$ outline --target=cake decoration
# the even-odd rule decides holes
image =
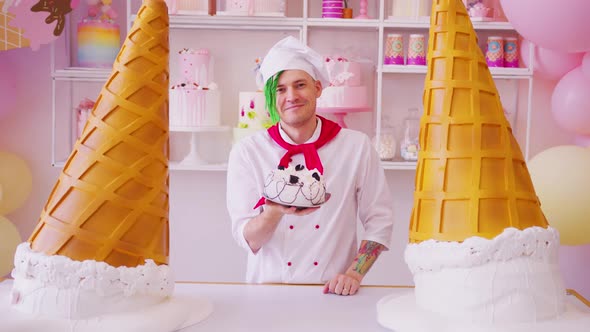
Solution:
[[[586,332],[590,317],[569,304],[558,264],[559,233],[549,226],[542,211],[521,151],[503,111],[499,95],[483,54],[477,43],[477,36],[465,7],[460,0],[440,0],[433,2],[427,72],[424,91],[424,112],[421,118],[414,204],[411,216],[409,240],[404,257],[414,277],[415,289],[403,295],[389,295],[377,303],[377,317],[380,324],[398,332],[435,331],[510,332],[524,331],[553,332],[565,327],[569,331]]]
[[[299,207],[309,207],[318,206],[324,203],[327,198],[325,182],[322,175],[317,169],[309,170],[303,165],[293,165],[287,167],[281,166],[270,172],[265,181],[264,190],[263,194],[267,199],[280,204]]]
[[[335,56],[329,56],[325,57],[325,65],[329,79],[329,86],[323,86],[322,94],[317,101],[317,107],[322,108],[342,107],[349,108],[363,108],[368,107],[368,93],[367,88],[362,82],[362,67],[360,62],[350,60],[340,54]]]
[[[174,331],[196,323],[209,315],[212,310],[211,302],[197,297],[174,296],[174,279],[168,263],[169,252],[168,101],[169,24],[166,5],[162,0],[144,0],[119,56],[97,99],[80,139],[76,143],[45,205],[38,222],[28,241],[19,245],[16,252],[12,283],[0,283],[0,298],[11,298],[11,304],[0,301],[0,324],[3,330],[57,332],[73,330],[77,332],[104,331]]]
[[[267,129],[273,125],[270,114],[266,106],[266,98],[263,92],[259,90],[257,91],[239,91],[238,122],[237,127],[233,129],[233,133],[234,143],[238,142],[239,140],[262,130]],[[255,60],[255,65],[253,69],[253,73],[256,78],[259,74],[260,67],[262,62],[262,58],[258,57]]]
[[[55,21],[57,22],[54,28],[53,33],[56,37],[57,36],[61,35],[65,26],[65,15],[72,11],[71,0],[39,0],[36,4],[31,7],[31,12],[47,12],[48,16],[46,17],[45,22],[49,24]]]

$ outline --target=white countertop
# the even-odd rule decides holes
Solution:
[[[408,292],[408,288],[378,287],[362,287],[355,296],[341,296],[322,293],[323,286],[303,285],[258,285],[236,284],[177,284],[176,292],[189,293],[206,297],[213,303],[213,312],[207,319],[194,326],[183,329],[182,332],[213,331],[291,331],[295,332],[332,331],[391,331],[377,324],[376,304],[379,299],[394,292]]]
[[[406,292],[413,292],[412,288],[400,286],[363,286],[355,296],[340,296],[322,293],[323,286],[305,285],[271,285],[182,283],[177,285],[176,292],[198,295],[208,298],[213,304],[213,312],[207,319],[193,326],[180,330],[184,332],[221,331],[234,331],[311,332],[351,331],[368,332],[392,332],[377,323],[376,303],[383,297],[394,293],[402,295]],[[589,304],[583,304],[583,297],[568,296],[568,300],[582,310],[590,312]]]

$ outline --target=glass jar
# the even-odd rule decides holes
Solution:
[[[418,158],[418,152],[420,148],[419,144],[419,140],[420,120],[419,113],[417,108],[409,108],[407,117],[403,121],[403,133],[400,144],[400,153],[402,158],[407,161],[416,161]]]
[[[388,161],[392,160],[395,156],[397,148],[397,144],[395,132],[395,129],[391,120],[388,116],[384,116],[383,121],[383,125],[380,132],[379,137],[375,136],[373,139],[373,144],[378,153],[380,159],[384,161]]]

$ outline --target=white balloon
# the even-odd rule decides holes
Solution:
[[[528,167],[535,190],[541,203],[541,207],[550,225],[560,232],[561,243],[567,245],[577,245],[590,243],[590,171],[590,149],[577,146],[558,146],[543,151],[532,158],[528,163]]]

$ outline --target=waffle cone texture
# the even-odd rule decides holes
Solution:
[[[521,230],[533,226],[548,227],[547,222],[542,212],[522,153],[503,111],[498,92],[482,52],[477,43],[477,36],[462,1],[458,0],[434,0],[431,16],[431,25],[429,34],[428,67],[423,97],[424,111],[420,124],[420,147],[415,183],[414,204],[411,216],[409,241],[415,243],[431,239],[442,241],[462,241],[469,237],[476,236],[491,239],[503,232],[504,228],[513,227]]]
[[[111,75],[103,87],[82,134],[75,146],[42,212],[39,222],[29,240],[33,250],[50,255],[62,255],[78,261],[89,260],[103,261],[115,267],[124,266],[133,267],[143,264],[146,259],[152,259],[158,264],[167,264],[169,248],[169,208],[168,147],[169,22],[166,5],[163,0],[144,0],[136,19],[115,61]]]

